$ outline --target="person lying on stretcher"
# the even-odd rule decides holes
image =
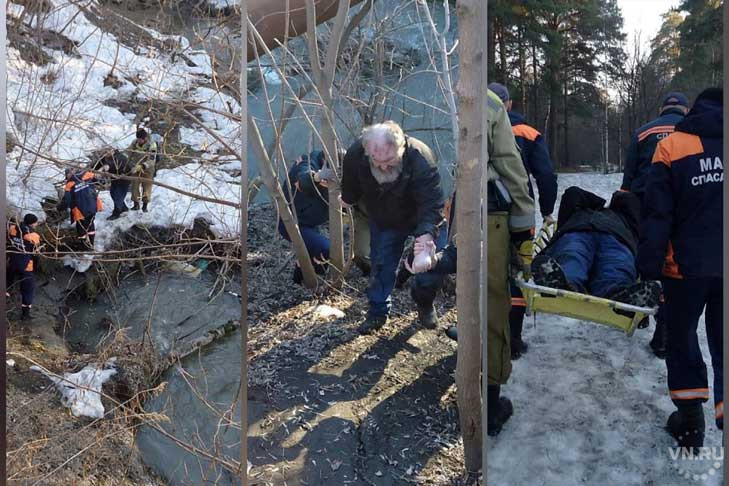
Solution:
[[[609,206],[605,206],[606,201],[597,195],[573,185],[565,191],[560,202],[556,232],[546,246],[534,259],[531,266],[534,282],[539,285],[584,293],[642,307],[653,307],[657,305],[661,294],[661,287],[658,281],[637,281],[636,260],[640,211],[640,201],[633,193],[618,191],[613,194]]]

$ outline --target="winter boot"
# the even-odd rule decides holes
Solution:
[[[428,329],[435,329],[438,324],[438,317],[435,309],[433,305],[429,305],[431,306],[418,307],[418,318],[421,326]]]
[[[387,315],[368,315],[364,322],[360,326],[358,330],[359,334],[370,334],[375,331],[383,327],[387,323],[388,317]]]
[[[557,261],[548,255],[539,254],[535,257],[531,266],[533,274],[533,279],[536,284],[552,288],[568,290],[573,290],[566,277],[563,270]]]
[[[114,220],[118,219],[121,215],[121,211],[117,211],[115,208],[112,213],[107,219],[108,220]]]
[[[704,440],[705,426],[704,416],[702,403],[691,403],[693,404],[682,405],[670,415],[666,425],[666,429],[677,441],[679,447],[691,448],[696,447],[703,447]]]
[[[148,202],[146,201],[144,201],[142,207],[142,211],[144,212],[148,212]]]
[[[487,432],[489,436],[495,436],[499,434],[503,426],[506,422],[513,414],[513,406],[510,400],[505,397],[500,397],[500,385],[487,385]]]
[[[666,359],[668,351],[667,350],[667,329],[664,318],[656,318],[656,325],[654,333],[649,345],[655,356],[661,359]]]
[[[520,338],[512,339],[511,344],[511,360],[518,360],[521,356],[527,352],[528,348],[528,344]]]
[[[131,210],[136,211],[140,210],[140,206],[138,201],[134,201],[133,206],[131,209]]]
[[[455,341],[459,340],[458,339],[457,327],[455,326],[451,326],[446,329],[446,336]]]
[[[654,307],[658,305],[661,294],[661,284],[657,281],[641,281],[610,294],[609,299],[640,307]]]
[[[21,319],[24,320],[31,320],[31,316],[30,311],[31,310],[30,306],[27,306],[23,305],[21,309]]]

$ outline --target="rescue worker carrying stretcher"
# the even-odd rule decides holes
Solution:
[[[31,213],[27,213],[20,224],[12,223],[8,229],[8,237],[10,242],[9,261],[6,286],[9,291],[17,282],[21,293],[21,319],[26,320],[31,318],[31,312],[35,291],[34,268],[34,256],[40,244],[40,236],[34,231],[38,224],[38,217]],[[10,297],[10,293],[6,291],[6,297]]]
[[[94,221],[97,212],[102,210],[102,203],[95,185],[100,182],[91,171],[87,170],[78,171],[68,167],[65,172],[66,178],[65,193],[57,207],[60,212],[69,209],[71,222],[76,224],[77,237],[93,250],[95,234],[95,226]]]
[[[531,176],[535,179],[539,195],[539,207],[545,225],[554,225],[554,220],[552,216],[558,192],[557,176],[554,170],[546,141],[541,133],[526,123],[524,116],[512,109],[513,103],[508,90],[505,86],[499,83],[491,83],[488,88],[501,99],[508,113],[515,139],[520,150],[520,155],[528,176],[529,195],[534,199],[534,193],[531,181]],[[526,310],[526,302],[521,290],[512,277],[510,284],[511,288],[511,300],[512,304],[509,316],[511,339],[511,360],[517,359],[528,350],[528,345],[522,339],[523,322]]]
[[[643,276],[662,279],[665,302],[665,315],[668,337],[667,380],[671,398],[677,409],[668,419],[667,429],[681,447],[703,447],[705,424],[702,404],[709,399],[707,371],[697,337],[697,328],[700,316],[705,312],[705,326],[714,375],[715,420],[718,428],[723,430],[723,247],[723,91],[718,87],[701,92],[687,116],[676,125],[674,133],[659,142],[647,181],[638,254],[638,266]]]
[[[633,193],[617,191],[612,196],[609,207],[605,207],[605,199],[573,185],[566,190],[560,201],[557,231],[546,246],[534,259],[532,266],[534,282],[539,285],[584,293],[642,307],[655,307],[660,297],[660,283],[656,281],[643,281],[636,283],[637,276],[636,259],[638,241],[640,202]]]

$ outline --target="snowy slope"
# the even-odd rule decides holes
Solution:
[[[541,315],[525,317],[524,338],[530,345],[529,351],[520,359],[513,362],[513,373],[502,393],[513,401],[515,412],[499,436],[490,440],[488,455],[488,483],[503,486],[539,485],[560,486],[583,485],[720,485],[723,469],[714,467],[714,460],[672,460],[671,449],[676,444],[662,428],[673,407],[668,395],[665,362],[654,357],[648,346],[654,327],[637,331],[632,338],[608,327],[557,316]],[[594,192],[609,200],[610,194],[620,186],[621,174],[561,174],[559,178],[560,195],[569,186],[576,185]],[[704,405],[707,427],[705,446],[719,448],[722,436],[713,424],[713,399]],[[707,365],[710,361],[702,319],[700,326],[700,340]],[[716,449],[716,456],[722,460],[721,449]],[[709,383],[714,378],[709,365]]]
[[[180,36],[166,36],[146,28],[142,29],[156,39],[174,45],[176,52],[183,53],[191,63],[147,46],[127,46],[114,36],[93,24],[76,5],[65,0],[52,0],[53,10],[43,21],[41,28],[60,34],[76,44],[74,52],[44,48],[53,61],[41,66],[25,62],[16,48],[8,47],[7,114],[8,130],[20,144],[7,156],[7,201],[10,212],[34,212],[44,220],[41,203],[44,197],[57,197],[57,185],[62,184],[64,164],[84,165],[88,162],[85,158],[92,150],[108,146],[125,149],[134,138],[134,115],[120,112],[115,103],[124,100],[189,100],[218,111],[240,114],[240,105],[233,99],[204,87],[210,80],[212,62],[206,53],[191,49],[187,40]],[[196,216],[211,220],[213,230],[222,237],[239,234],[240,213],[233,207],[203,202],[167,189],[155,187],[149,213],[129,214],[114,222],[105,221],[113,206],[107,191],[101,194],[106,209],[97,216],[96,250],[101,251],[107,247],[119,230],[127,229],[136,223],[169,225],[176,224],[191,225]],[[222,145],[198,126],[185,131],[181,142],[203,152],[202,161],[189,163],[171,170],[160,170],[156,177],[158,181],[192,193],[234,202],[239,201],[240,178],[233,179],[219,166],[204,163],[218,154]],[[203,123],[235,150],[240,150],[239,124],[221,115],[213,115],[203,110],[196,110]],[[22,13],[23,6],[9,4],[8,15],[17,17]],[[103,82],[113,67],[118,85]],[[68,263],[83,271],[88,267],[88,261],[81,264],[69,259]]]

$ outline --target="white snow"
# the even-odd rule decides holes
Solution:
[[[675,443],[663,428],[668,416],[675,409],[668,395],[665,362],[654,357],[648,345],[654,329],[653,321],[648,329],[638,329],[632,338],[605,326],[552,315],[525,316],[523,338],[530,346],[527,353],[513,363],[512,375],[501,393],[513,401],[514,414],[497,437],[490,438],[488,454],[488,482],[505,486],[534,485],[688,485],[720,485],[723,468],[715,466],[713,457],[723,457],[720,447],[722,436],[714,425],[713,398],[704,405],[706,420],[706,447],[710,447],[711,460],[672,459]],[[622,174],[559,174],[560,195],[570,185],[577,185],[609,200],[611,193],[619,188]],[[700,344],[708,369],[710,388],[713,379],[703,319],[699,325]]]
[[[16,48],[8,47],[7,116],[8,131],[21,143],[8,156],[6,167],[8,208],[11,213],[35,212],[41,220],[45,219],[41,204],[44,197],[56,197],[63,181],[63,166],[53,160],[83,165],[92,150],[107,146],[125,149],[134,138],[134,114],[124,113],[109,104],[126,99],[190,100],[219,111],[240,115],[240,105],[231,97],[200,86],[211,78],[212,61],[206,52],[191,49],[185,37],[163,35],[147,28],[140,27],[157,39],[174,42],[176,51],[192,60],[197,66],[188,66],[185,60],[145,47],[126,46],[112,35],[96,27],[85,17],[76,4],[65,0],[52,0],[53,11],[43,22],[43,28],[57,32],[76,43],[76,54],[53,49],[44,50],[54,61],[41,67],[25,62]],[[114,222],[106,221],[114,206],[107,190],[101,193],[104,210],[97,215],[95,251],[106,250],[119,233],[135,224],[191,226],[196,216],[208,219],[217,236],[233,236],[239,233],[240,212],[234,207],[207,202],[160,187],[154,187],[149,213],[130,212]],[[204,153],[200,162],[195,161],[171,170],[159,170],[155,180],[190,193],[237,203],[240,198],[240,179],[229,176],[223,169],[236,165],[234,156],[220,156],[222,144],[200,128],[182,130],[182,142]],[[240,123],[201,108],[195,111],[205,124],[236,151],[240,150]],[[83,256],[63,260],[79,271],[86,271],[91,265],[90,257]],[[104,86],[104,81],[113,67],[121,87]],[[23,7],[14,6],[7,15],[19,15]],[[223,164],[217,166],[205,162],[213,159]],[[126,78],[135,77],[135,84]]]
[[[55,384],[62,396],[62,405],[70,409],[75,417],[84,416],[99,419],[104,416],[104,409],[101,399],[100,392],[103,384],[116,374],[114,367],[115,358],[110,358],[102,369],[91,365],[85,367],[77,373],[64,373],[63,378],[58,377],[39,366],[32,366],[28,369],[42,373]]]

